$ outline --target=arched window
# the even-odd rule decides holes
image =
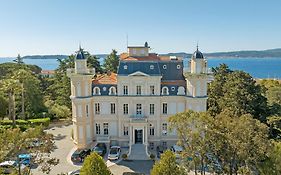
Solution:
[[[95,87],[93,90],[93,95],[100,95],[100,88],[99,87]]]
[[[154,65],[150,65],[150,69],[154,69]]]
[[[163,87],[162,90],[162,95],[169,95],[169,92],[168,87]]]
[[[112,86],[112,87],[109,88],[109,95],[116,95],[116,88]]]
[[[182,86],[181,85],[178,89],[177,95],[185,95],[185,88]]]

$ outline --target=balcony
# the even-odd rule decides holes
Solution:
[[[147,122],[147,118],[149,118],[143,114],[137,114],[133,115],[129,115],[131,116],[129,117],[131,120],[131,122]]]

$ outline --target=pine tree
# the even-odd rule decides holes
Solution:
[[[117,51],[113,49],[110,55],[109,54],[105,60],[104,67],[106,72],[107,71],[108,71],[116,73],[117,71],[118,66],[119,62],[119,58],[117,54]]]

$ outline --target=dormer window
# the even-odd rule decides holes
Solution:
[[[116,95],[116,88],[112,86],[113,87],[110,87],[109,91],[109,95]]]
[[[175,87],[172,87],[171,90],[174,91],[175,91]]]
[[[150,65],[150,69],[154,69],[154,65]]]
[[[95,87],[93,90],[93,95],[100,95],[100,88],[99,87]]]
[[[163,69],[167,69],[167,65],[163,65]]]
[[[180,69],[182,67],[179,65],[177,65],[177,69]]]
[[[162,95],[169,95],[169,92],[168,87],[163,87],[162,90]]]
[[[127,70],[128,66],[126,65],[124,65],[124,69]]]

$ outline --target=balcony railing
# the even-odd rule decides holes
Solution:
[[[131,122],[132,121],[146,121],[147,118],[148,117],[143,114],[136,114],[134,115],[130,115]]]

